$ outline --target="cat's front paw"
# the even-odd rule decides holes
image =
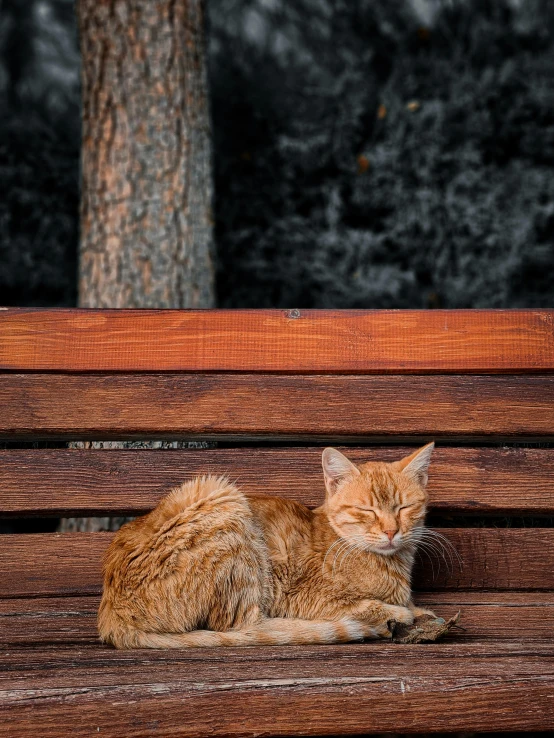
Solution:
[[[386,610],[386,619],[387,623],[393,621],[400,624],[411,625],[413,622],[415,617],[413,612],[410,608],[401,606],[391,605],[387,605]]]
[[[373,628],[376,637],[380,639],[392,639],[393,635],[393,631],[390,626],[394,627],[392,620],[379,624]]]
[[[382,614],[384,617],[382,622],[375,626],[375,632],[378,637],[384,639],[392,639],[394,629],[397,624],[411,625],[414,620],[414,614],[409,608],[401,606],[390,605],[386,605],[383,610]]]

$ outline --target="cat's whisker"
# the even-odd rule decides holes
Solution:
[[[434,563],[432,558],[428,552],[424,549],[422,548],[418,548],[416,552],[416,554],[425,554],[431,563],[433,582],[435,581],[435,574]]]
[[[450,563],[445,556],[444,552],[438,548],[428,543],[419,545],[418,550],[423,550],[434,555],[435,559],[438,559],[443,561],[445,565],[447,572],[449,576],[453,573],[451,567]]]
[[[371,552],[371,548],[367,541],[365,537],[362,537],[362,543],[366,544],[365,545],[359,546],[357,546],[354,552],[358,554]]]
[[[443,552],[446,557],[447,555],[450,561],[451,574],[454,571],[455,565],[453,554],[453,549],[445,544],[444,542],[439,539],[435,538],[428,539],[434,542]]]
[[[419,545],[426,545],[445,561],[446,565],[453,570],[454,566],[454,562],[451,550],[441,541],[430,536],[427,537],[423,536],[416,539],[418,544]],[[446,557],[448,554],[448,561]]]
[[[423,530],[416,530],[411,533],[411,538],[416,541],[427,541],[431,540],[435,543],[439,543],[450,549],[453,549],[451,542],[446,538],[435,534],[435,532],[427,529]]]
[[[431,555],[427,549],[422,547],[417,549],[416,554],[418,556],[421,558],[425,555],[431,566],[431,570],[433,577],[433,583],[437,577],[437,573],[435,570],[435,559]]]
[[[458,551],[449,539],[441,533],[431,529],[419,529],[418,531],[414,531],[414,538],[421,540],[419,541],[427,540],[431,540],[445,550],[448,554],[451,560],[452,568],[454,568],[454,556],[456,557],[458,566],[460,570],[463,568],[463,561]]]
[[[341,570],[344,563],[350,558],[354,555],[358,554],[365,550],[364,548],[359,545],[359,542],[353,542],[350,547],[343,556],[339,565],[339,571]],[[358,537],[363,541],[366,539],[362,536]]]
[[[367,538],[368,537],[364,535],[359,535],[361,536],[357,536],[357,541],[356,550],[360,553],[367,553],[372,551],[371,545]]]
[[[464,567],[463,566],[463,561],[461,556],[452,542],[447,537],[435,530],[429,530],[431,537],[436,539],[437,541],[441,541],[448,549],[451,553],[457,557],[458,563],[460,568]]]
[[[343,549],[343,554],[338,566],[338,569],[340,572],[344,563],[348,558],[351,553],[356,550],[357,546],[355,544],[351,544],[349,547],[344,550]]]
[[[344,564],[350,559],[361,553],[362,549],[361,550],[358,546],[354,546],[350,548],[350,550],[343,557],[339,565],[339,572],[342,568],[343,564]]]
[[[339,555],[342,551],[350,546],[350,542],[346,539],[344,542],[339,548],[335,554],[332,567],[332,573],[334,577],[335,572],[335,568],[337,561],[337,559]]]
[[[333,576],[335,572],[335,566],[340,555],[344,553],[342,561],[343,561],[344,561],[344,557],[348,555],[349,552],[352,547],[357,547],[359,541],[365,541],[365,536],[359,535],[345,539],[345,544],[339,548],[335,556],[332,569],[333,571]],[[339,572],[342,565],[341,561],[341,565],[339,567]]]
[[[339,549],[335,555],[332,569],[334,576],[335,571],[335,567],[338,558],[341,553],[347,549],[352,545],[358,540],[363,538],[363,536],[355,536],[344,539],[345,543]]]
[[[409,536],[411,543],[418,548],[421,547],[426,547],[431,549],[436,552],[440,551],[444,554],[437,541],[428,536],[424,534],[412,532]]]
[[[323,560],[322,569],[322,574],[324,573],[325,565],[327,557],[333,548],[339,544],[340,543],[345,541],[345,539],[341,537],[336,540],[331,544],[327,550]]]
[[[418,550],[423,550],[432,552],[436,557],[443,560],[446,566],[448,574],[451,575],[453,574],[453,565],[446,557],[445,550],[439,545],[437,541],[426,539],[428,540],[420,540],[418,543]]]
[[[448,553],[449,557],[452,555],[450,549],[441,541],[430,536],[419,536],[413,539],[419,545],[427,544],[439,549]]]

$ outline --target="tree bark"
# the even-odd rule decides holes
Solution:
[[[82,59],[83,118],[79,306],[95,308],[198,308],[214,306],[214,255],[213,251],[211,143],[204,36],[204,0],[79,0],[78,13]],[[125,518],[74,518],[61,521],[60,531],[117,529]],[[159,448],[207,445],[170,442],[117,444],[100,442],[74,443],[73,447],[140,447]]]
[[[111,308],[173,308],[212,307],[214,300],[211,147],[205,57],[203,0],[79,0],[78,11],[82,58],[83,129],[79,300],[82,307]]]

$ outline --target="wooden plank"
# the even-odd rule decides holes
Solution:
[[[225,649],[164,653],[138,651],[119,653],[98,646],[68,651],[21,653],[19,672],[9,663],[0,681],[2,714],[0,734],[16,737],[102,734],[110,736],[244,736],[322,735],[469,730],[545,730],[551,727],[551,715],[554,704],[554,648],[533,641],[529,648],[513,642],[481,649],[473,644],[437,644],[426,647],[374,643],[334,647],[295,647],[242,649],[240,653]]]
[[[181,683],[193,688],[200,683],[216,688],[223,683],[243,682],[245,675],[252,680],[306,679],[312,676],[319,676],[322,662],[327,664],[327,671],[345,677],[363,675],[370,676],[366,670],[374,666],[373,675],[382,678],[388,676],[387,667],[393,672],[400,667],[405,677],[418,677],[423,662],[436,658],[443,676],[453,676],[466,665],[473,666],[474,676],[487,674],[487,664],[494,664],[495,657],[520,659],[522,672],[534,671],[537,663],[544,663],[547,674],[554,666],[548,662],[554,655],[554,646],[551,640],[499,641],[497,650],[491,641],[460,640],[450,636],[437,644],[400,645],[385,641],[372,641],[332,646],[268,646],[248,648],[214,648],[156,651],[145,649],[118,651],[99,642],[61,647],[56,644],[11,648],[5,654],[0,667],[0,693],[6,697],[6,690],[16,689],[32,681],[36,687],[44,689],[76,686],[85,677],[88,686],[123,686],[149,682],[178,671]]]
[[[554,529],[541,528],[519,529],[461,529],[443,529],[439,531],[449,539],[461,558],[462,566],[458,565],[456,557],[437,560],[433,554],[431,559],[419,554],[414,578],[415,588],[421,590],[480,590],[484,589],[554,591]],[[101,589],[101,558],[113,534],[107,533],[5,535],[0,538],[0,598],[83,595],[98,594]]]
[[[34,644],[47,644],[59,646],[94,644],[98,642],[96,622],[97,612],[100,599],[97,595],[87,597],[66,597],[19,599],[0,599],[0,654],[2,648],[11,645],[24,645],[28,647]],[[0,659],[4,667],[7,667],[6,650]],[[16,658],[16,652],[11,656]]]
[[[414,572],[414,588],[422,590],[484,590],[489,589],[510,590],[554,590],[554,529],[550,528],[511,528],[467,528],[463,529],[443,529],[438,531],[449,540],[457,553],[449,553],[447,548],[438,560],[432,553],[419,552],[416,557],[416,564]],[[546,548],[553,548],[552,553],[546,553]]]
[[[177,680],[136,687],[72,688],[46,691],[22,690],[17,693],[21,700],[3,706],[0,734],[14,738],[27,738],[30,734],[48,738],[70,735],[78,737],[98,734],[111,738],[153,738],[158,735],[179,738],[204,738],[209,735],[230,738],[343,735],[399,733],[407,729],[414,733],[472,732],[490,728],[496,731],[550,731],[552,726],[554,678],[537,672],[511,680],[506,671],[512,664],[499,659],[498,676],[443,679],[432,677],[415,682],[396,679],[353,678],[344,680],[325,677],[297,683],[287,681],[274,687],[264,681],[253,685],[247,680],[235,688],[225,687],[221,692],[191,693]],[[402,696],[401,687],[411,690],[407,696]]]
[[[416,600],[418,604],[431,608],[440,616],[448,618],[461,609],[463,630],[458,630],[448,637],[450,642],[457,645],[463,641],[480,642],[487,641],[491,642],[546,640],[551,643],[554,630],[554,592],[452,592],[418,593]],[[84,647],[98,642],[96,619],[99,596],[83,597],[65,597],[0,600],[0,646],[48,647],[58,644],[66,649],[72,646]]]
[[[96,371],[192,371],[271,371],[293,373],[520,373],[551,372],[554,368],[554,310],[460,310],[406,311],[250,310],[182,311],[124,310],[26,310],[10,308],[0,312],[0,370],[77,372]]]
[[[40,515],[56,516],[71,515],[139,514],[150,510],[169,489],[196,475],[208,473],[229,475],[247,493],[265,493],[298,500],[311,507],[321,504],[325,496],[321,466],[321,448],[251,448],[147,451],[87,450],[0,450],[0,512],[3,516]],[[442,512],[518,515],[554,513],[554,450],[531,448],[482,448],[439,447],[434,450],[429,487],[431,510]],[[410,453],[414,447],[364,448],[342,447],[342,451],[358,463],[373,460],[392,461]]]
[[[72,438],[103,440],[146,438],[264,439],[299,440],[371,439],[375,441],[441,439],[455,440],[554,439],[554,376],[445,376],[427,377],[405,376],[311,376],[210,374],[196,375],[66,375],[28,374],[24,375],[0,375],[0,438]]]
[[[546,663],[554,656],[553,639],[501,640],[496,643],[491,639],[467,639],[460,634],[449,636],[435,644],[415,645],[394,644],[389,641],[375,641],[327,646],[264,646],[248,648],[216,648],[161,650],[140,649],[119,651],[98,642],[37,644],[2,646],[0,666],[0,691],[16,687],[29,678],[43,686],[69,686],[80,678],[83,669],[87,670],[89,684],[134,684],[140,679],[144,682],[169,669],[179,672],[181,681],[187,684],[229,682],[243,679],[246,672],[254,679],[273,678],[305,678],[314,673],[314,661],[330,663],[345,676],[354,675],[373,661],[376,676],[386,676],[387,665],[401,666],[405,675],[417,676],[422,662],[437,659],[445,673],[455,673],[465,663],[472,662],[475,668],[486,670],[486,665],[493,658],[512,657],[527,661],[527,668],[533,669],[533,663]]]

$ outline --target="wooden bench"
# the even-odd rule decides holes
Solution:
[[[554,513],[554,311],[111,311],[3,309],[0,313],[0,441],[8,442],[89,440],[180,439],[219,441],[219,448],[169,451],[7,447],[0,452],[0,510],[3,517],[127,514],[147,512],[168,488],[199,472],[227,472],[245,489],[289,496],[314,506],[322,501],[321,445],[348,445],[352,459],[393,459],[428,440],[437,440],[430,478],[431,518],[439,519],[464,563],[422,560],[415,575],[416,599],[448,617],[461,608],[465,630],[432,645],[403,645],[380,642],[332,646],[118,652],[98,643],[95,618],[101,586],[101,559],[111,533],[8,535],[0,536],[0,736],[263,736],[466,731],[548,730],[554,726],[554,529],[547,524]],[[535,527],[482,527],[493,516],[535,519]]]

